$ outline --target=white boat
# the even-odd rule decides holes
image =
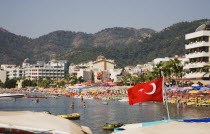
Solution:
[[[21,111],[0,111],[0,129],[1,127],[0,132],[4,133],[26,134],[30,134],[34,133],[34,134],[38,133],[49,134],[92,134],[92,133],[91,129],[85,126],[80,126],[77,124],[69,120],[52,115],[48,114],[44,112]]]
[[[16,94],[6,93],[2,93],[4,94],[0,94],[0,98],[3,97],[9,97],[20,98],[26,96],[23,94]]]
[[[120,100],[117,100],[123,102],[128,102],[130,100],[128,98],[124,98]]]

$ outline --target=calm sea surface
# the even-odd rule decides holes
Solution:
[[[108,134],[112,131],[103,131],[102,126],[106,123],[125,123],[129,122],[133,123],[146,122],[160,120],[167,117],[165,106],[163,105],[152,103],[142,103],[141,105],[137,105],[129,106],[127,102],[112,101],[108,101],[108,105],[103,105],[103,101],[99,100],[95,100],[85,99],[83,100],[87,105],[86,109],[82,107],[82,103],[80,99],[75,98],[63,97],[56,98],[40,98],[38,103],[36,103],[34,98],[19,98],[15,101],[12,99],[4,99],[0,98],[0,111],[48,111],[55,115],[64,114],[75,113],[79,113],[81,116],[80,120],[75,120],[75,122],[81,125],[90,127],[94,134]],[[173,106],[169,106],[170,114],[172,119],[184,119],[194,118],[209,117],[210,111],[209,109],[181,108],[177,109],[177,108]],[[74,101],[75,105],[74,109],[70,108],[70,104]]]

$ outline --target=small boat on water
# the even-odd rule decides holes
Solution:
[[[62,115],[58,115],[56,116],[60,117],[72,120],[76,120],[80,118],[80,114],[78,113],[71,113],[73,114]]]
[[[6,93],[2,93],[4,94],[0,94],[0,98],[3,97],[9,97],[20,98],[26,96],[23,94],[18,94]]]
[[[117,100],[123,102],[128,102],[130,100],[128,98],[124,98],[120,100]]]
[[[116,128],[120,127],[124,125],[123,123],[117,123],[115,124],[111,123],[107,123],[103,125],[103,129],[106,130],[114,130]]]
[[[108,102],[103,102],[104,105],[108,105]]]

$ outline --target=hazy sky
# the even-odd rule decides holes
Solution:
[[[13,33],[34,38],[44,35],[57,30],[80,31],[88,33],[95,33],[101,30],[106,28],[119,27],[133,27],[138,29],[143,28],[151,28],[155,30],[159,31],[169,26],[178,22],[185,21],[191,21],[201,19],[210,19],[210,0],[0,0],[0,26]]]

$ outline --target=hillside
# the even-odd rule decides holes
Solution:
[[[184,55],[185,51],[184,49],[185,41],[185,34],[190,33],[195,31],[195,29],[208,20],[196,20],[198,21],[186,22],[182,22],[178,23],[166,28],[159,32],[155,32],[154,30],[150,29],[146,29],[122,28],[118,27],[105,29],[94,34],[89,34],[81,32],[63,31],[57,31],[38,37],[40,38],[33,39],[13,34],[2,28],[0,28],[0,64],[21,64],[25,58],[29,58],[32,63],[38,60],[49,60],[52,55],[56,54],[58,59],[67,59],[71,63],[79,63],[94,60],[100,55],[104,56],[108,59],[114,59],[118,67],[124,67],[122,66],[141,64],[151,61],[155,58],[170,57],[176,55]]]
[[[25,46],[32,41],[28,38],[27,37],[19,36],[9,32],[6,30],[2,28],[0,28],[0,64],[4,63],[4,64],[8,63],[12,64],[16,64],[21,60],[28,56],[30,56],[30,52],[23,46]]]
[[[38,60],[49,60],[50,56],[54,54],[58,55],[67,51],[82,47],[96,47],[100,46],[107,47],[120,47],[131,44],[137,41],[151,36],[155,31],[151,29],[142,29],[138,30],[133,28],[111,28],[105,29],[95,34],[87,34],[82,32],[60,31],[56,31],[40,37],[35,39],[30,39],[26,37],[19,36],[9,32],[2,28],[1,27],[0,34],[0,56],[1,56],[0,60],[0,64],[18,64],[20,65],[25,58],[29,58],[32,63]]]
[[[103,55],[108,59],[114,59],[118,67],[124,67],[122,66],[141,64],[151,61],[155,58],[168,57],[170,57],[176,55],[183,55],[185,54],[185,50],[184,46],[186,42],[184,38],[185,38],[185,34],[190,33],[195,31],[195,29],[203,23],[207,21],[208,20],[196,20],[198,21],[188,22],[181,22],[173,25],[159,32],[152,34],[152,36],[146,38],[141,41],[137,41],[137,42],[130,45],[129,46],[127,45],[120,48],[116,48],[114,49],[110,47],[98,47],[94,48],[92,47],[80,48],[72,50],[62,54],[60,58],[67,59],[74,63],[86,62],[87,61],[97,59],[95,58],[99,55]]]

